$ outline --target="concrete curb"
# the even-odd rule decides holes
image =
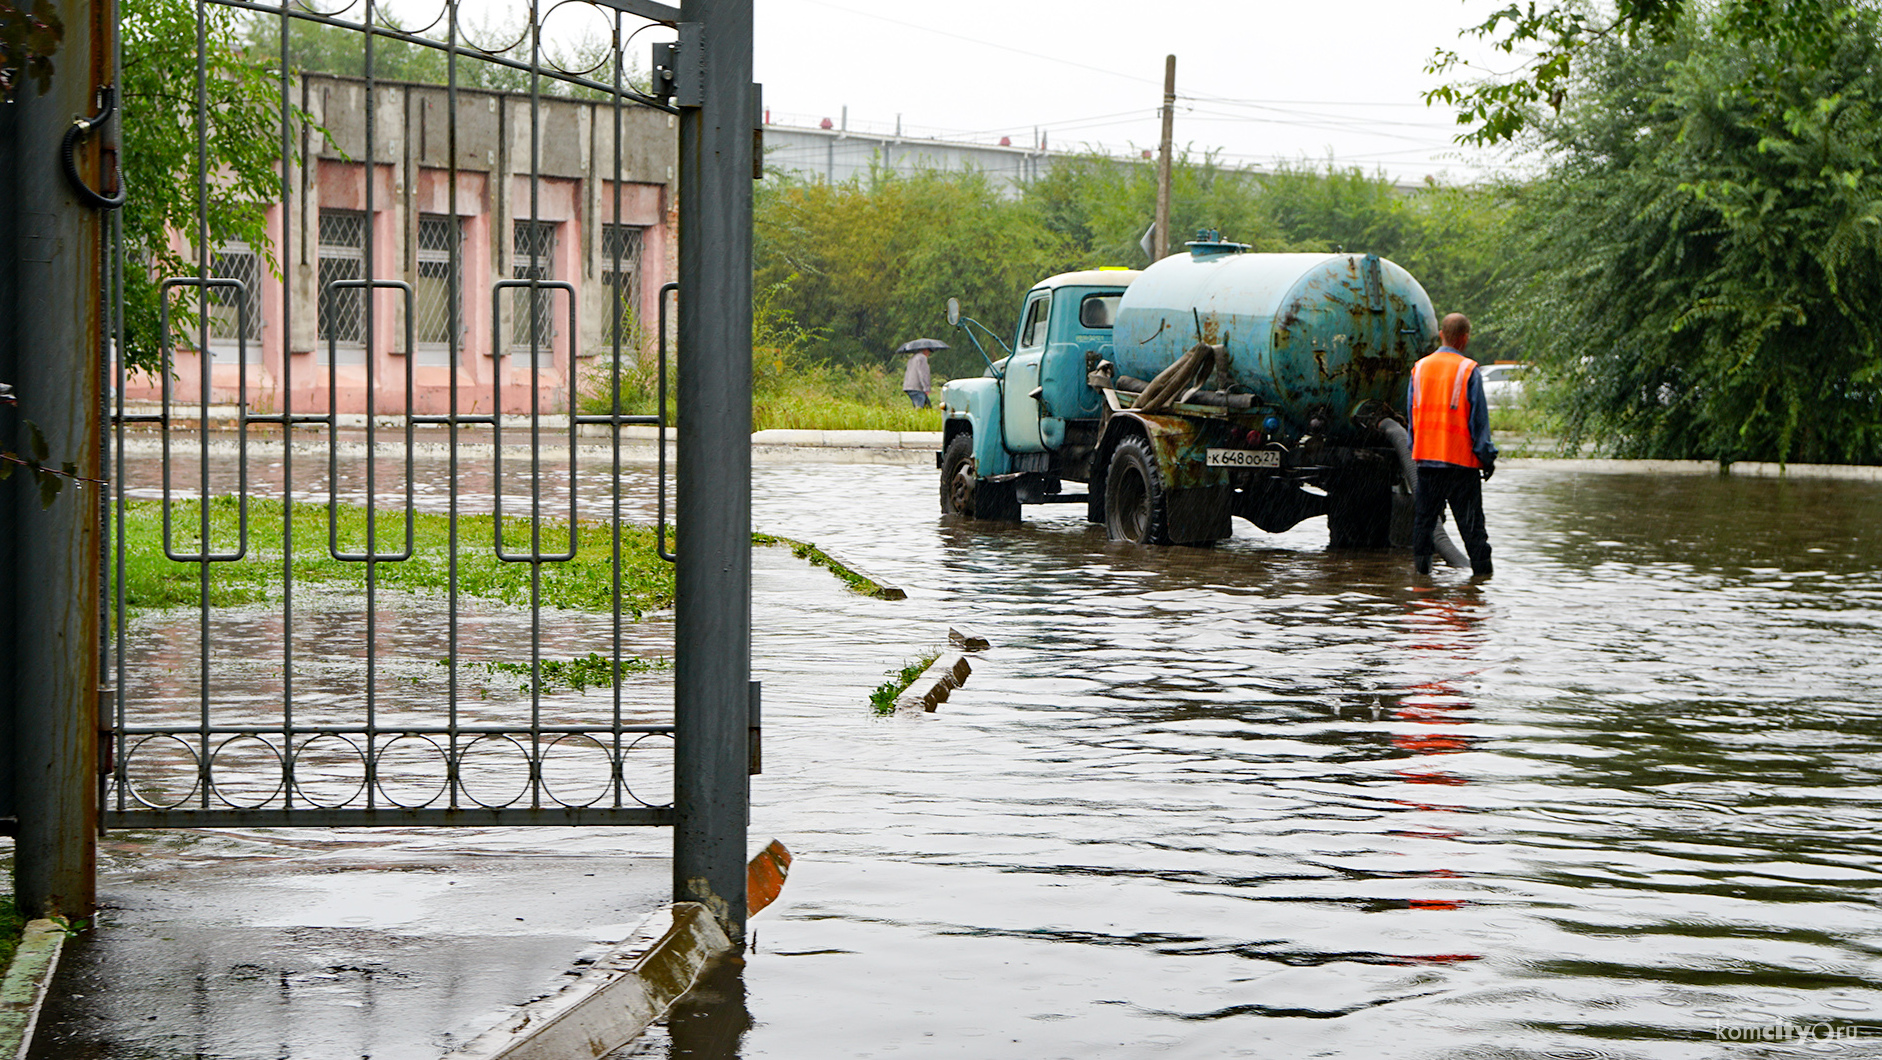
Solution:
[[[0,988],[0,1058],[7,1060],[23,1060],[30,1049],[40,1010],[50,983],[57,969],[68,931],[53,920],[41,919],[28,922]]]
[[[902,588],[891,583],[874,571],[858,566],[846,559],[840,558],[824,549],[826,555],[852,573],[868,580],[877,587],[877,593],[871,594],[876,598],[891,601],[898,601],[907,599],[907,592]]]
[[[1724,469],[1715,461],[1629,460],[1541,457],[1498,459],[1498,467],[1547,468],[1551,470],[1588,473],[1765,478],[1770,477],[1859,481],[1882,481],[1882,466],[1854,465],[1779,464],[1763,462],[1737,462]]]
[[[948,633],[950,645],[962,651],[981,651],[990,647],[990,640],[965,626],[951,626]]]
[[[813,542],[770,533],[765,531],[754,533],[754,545],[786,548],[809,564],[829,570],[832,575],[843,581],[849,590],[870,597],[892,601],[907,599],[906,591],[871,572],[837,556]],[[848,580],[852,576],[865,580],[874,586],[874,591],[865,591]]]
[[[908,432],[857,430],[806,430],[773,428],[756,432],[750,437],[753,446],[816,447],[889,449],[940,450],[942,439],[942,432]]]
[[[926,713],[935,711],[939,704],[946,701],[952,689],[961,687],[971,673],[971,668],[964,655],[957,653],[943,653],[895,700],[896,713]]]
[[[731,943],[709,910],[699,903],[676,903],[649,916],[632,936],[596,962],[576,980],[550,996],[528,1003],[521,1011],[447,1056],[444,1060],[596,1060],[630,1042],[692,986],[708,959],[732,949]]]

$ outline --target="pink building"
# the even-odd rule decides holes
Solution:
[[[288,203],[269,210],[270,249],[229,242],[215,249],[212,272],[245,281],[249,300],[245,330],[234,290],[214,287],[209,295],[211,401],[234,403],[244,359],[248,406],[257,412],[354,413],[372,412],[405,413],[407,373],[411,374],[414,413],[446,413],[455,381],[460,413],[491,413],[528,411],[534,396],[544,411],[569,408],[572,394],[603,380],[618,329],[624,358],[653,333],[658,289],[674,272],[676,134],[668,114],[629,105],[621,109],[619,209],[616,213],[615,111],[612,103],[555,98],[542,100],[532,181],[529,96],[459,88],[455,126],[457,195],[452,200],[450,104],[444,87],[380,81],[373,102],[373,163],[367,165],[366,85],[361,79],[309,74],[302,77],[302,105],[329,136],[305,135]],[[200,401],[201,351],[181,346],[174,353],[173,401]],[[125,392],[129,401],[161,397],[159,380],[134,374]],[[540,289],[532,320],[530,292],[496,284],[529,278],[572,286]],[[360,287],[369,274],[374,282],[401,281],[411,289]],[[264,263],[270,250],[288,287]],[[194,329],[179,341],[196,345]]]

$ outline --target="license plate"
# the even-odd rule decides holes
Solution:
[[[1252,450],[1208,448],[1206,452],[1206,466],[1219,467],[1279,468],[1281,465],[1280,452],[1276,450]]]

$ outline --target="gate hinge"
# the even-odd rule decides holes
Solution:
[[[676,25],[678,41],[653,44],[650,83],[650,95],[680,107],[703,107],[705,72],[704,26],[698,22],[682,22]]]

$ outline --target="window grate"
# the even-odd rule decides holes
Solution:
[[[531,328],[531,291],[518,289],[513,298],[513,346],[515,351],[529,356],[534,350],[539,369],[553,368],[554,302],[552,291],[535,291],[536,309],[533,338]],[[517,220],[514,224],[513,279],[554,280],[553,255],[556,225],[552,222]]]
[[[330,341],[349,348],[359,348],[365,345],[364,292],[357,288],[335,290],[330,286],[336,281],[357,280],[364,278],[364,251],[365,215],[357,211],[323,210],[319,214],[318,273],[319,290],[317,334],[323,359]]]
[[[461,267],[454,269],[452,261],[453,247],[462,246],[462,223],[448,216],[422,215],[418,225],[414,290],[415,344],[428,352],[448,350],[454,339],[461,341],[463,334],[463,312]]]
[[[611,313],[604,325],[601,340],[605,348],[611,351],[617,338],[624,354],[638,347],[638,325],[644,229],[633,226],[608,224],[603,226],[601,246],[601,283],[607,295]]]
[[[259,257],[246,242],[230,241],[212,258],[211,275],[216,278],[229,278],[241,281],[247,289],[246,328],[242,319],[242,299],[234,289],[226,287],[210,287],[206,292],[211,354],[216,361],[233,361],[240,348],[250,362],[259,362],[263,319],[261,309],[262,290]]]

